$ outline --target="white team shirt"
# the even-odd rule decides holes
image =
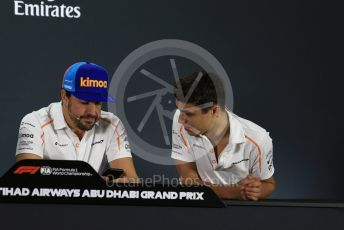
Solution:
[[[178,119],[181,111],[177,110],[173,118],[172,141],[172,158],[178,160],[186,162],[195,162],[198,173],[202,180],[215,184],[220,184],[224,185],[237,183],[246,177],[251,173],[263,180],[271,177],[274,173],[273,158],[273,151],[272,140],[266,130],[257,125],[252,122],[239,117],[227,110],[230,127],[229,143],[221,153],[217,162],[213,145],[205,135],[195,136],[190,136],[185,130],[182,124],[178,123]]]
[[[53,103],[46,107],[28,114],[22,119],[19,130],[19,135],[17,144],[16,155],[23,153],[30,153],[38,155],[44,159],[63,160],[78,160],[87,162],[99,173],[105,165],[101,163],[106,160],[110,162],[117,159],[125,157],[131,157],[131,153],[127,136],[123,125],[119,118],[109,112],[101,111],[101,119],[98,120],[92,129],[85,132],[81,141],[77,136],[68,126],[64,119],[61,102]]]

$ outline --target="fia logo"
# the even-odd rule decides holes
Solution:
[[[48,166],[42,166],[40,170],[40,173],[43,175],[51,175],[52,171],[52,168]]]

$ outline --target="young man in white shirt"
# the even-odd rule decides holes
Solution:
[[[266,198],[275,190],[274,169],[272,159],[272,141],[267,131],[257,125],[234,114],[225,107],[225,96],[223,84],[216,75],[202,71],[180,79],[175,88],[176,104],[178,109],[174,116],[172,134],[172,153],[171,157],[175,160],[177,169],[184,184],[204,184],[212,188],[221,198],[230,199],[256,200]]]
[[[99,174],[104,167],[103,162],[107,161],[110,168],[120,168],[124,170],[125,174],[121,180],[124,181],[129,178],[137,178],[126,133],[123,125],[119,118],[109,112],[101,111],[102,103],[107,101],[114,102],[114,99],[108,95],[108,91],[109,81],[107,71],[102,67],[96,64],[87,62],[78,62],[69,67],[64,74],[62,89],[60,93],[61,102],[53,103],[46,107],[28,114],[22,120],[19,130],[19,135],[16,153],[16,160],[31,159],[74,160],[85,161],[91,165]]]

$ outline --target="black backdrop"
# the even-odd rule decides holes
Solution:
[[[2,129],[1,134],[0,174],[4,173],[13,163],[19,123],[22,117],[27,113],[45,106],[51,102],[59,100],[59,90],[63,74],[67,66],[77,61],[86,60],[98,63],[107,68],[111,76],[125,57],[135,49],[149,42],[164,39],[180,39],[194,43],[206,49],[216,57],[230,76],[234,97],[234,113],[253,121],[270,131],[274,144],[274,159],[278,188],[273,197],[278,198],[340,198],[344,191],[341,166],[344,159],[341,148],[343,124],[342,100],[340,79],[343,75],[339,64],[342,24],[340,7],[324,1],[203,1],[189,0],[159,1],[148,0],[142,1],[78,0],[56,0],[52,2],[43,1],[47,4],[81,6],[81,17],[77,19],[14,15],[14,0],[1,0],[0,5],[0,22],[1,88],[0,92]],[[154,164],[134,155],[135,164],[140,175],[146,178],[155,174],[163,174],[167,177],[177,176],[174,167]],[[24,0],[25,3],[41,4],[39,0]]]

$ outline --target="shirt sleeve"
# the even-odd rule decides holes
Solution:
[[[29,153],[37,155],[43,158],[43,141],[42,136],[43,132],[40,124],[38,120],[34,115],[33,113],[30,113],[23,118],[20,124],[19,130],[18,139],[16,150],[16,155],[18,155],[24,153]]]
[[[117,124],[113,126],[113,131],[114,129],[113,135],[108,146],[106,153],[108,161],[109,162],[110,162],[117,159],[127,157],[132,157],[128,139],[125,129],[121,121],[119,119],[117,123]]]
[[[183,126],[178,123],[179,114],[179,110],[178,109],[174,116],[172,128],[172,151],[171,158],[182,161],[187,162],[193,162],[195,161],[193,157],[190,153],[190,146],[185,138],[185,134],[183,128]]]
[[[274,174],[273,155],[273,147],[272,140],[270,137],[268,132],[267,132],[262,139],[260,143],[260,156],[259,153],[253,164],[251,172],[255,175],[259,177],[263,180],[268,179]]]

